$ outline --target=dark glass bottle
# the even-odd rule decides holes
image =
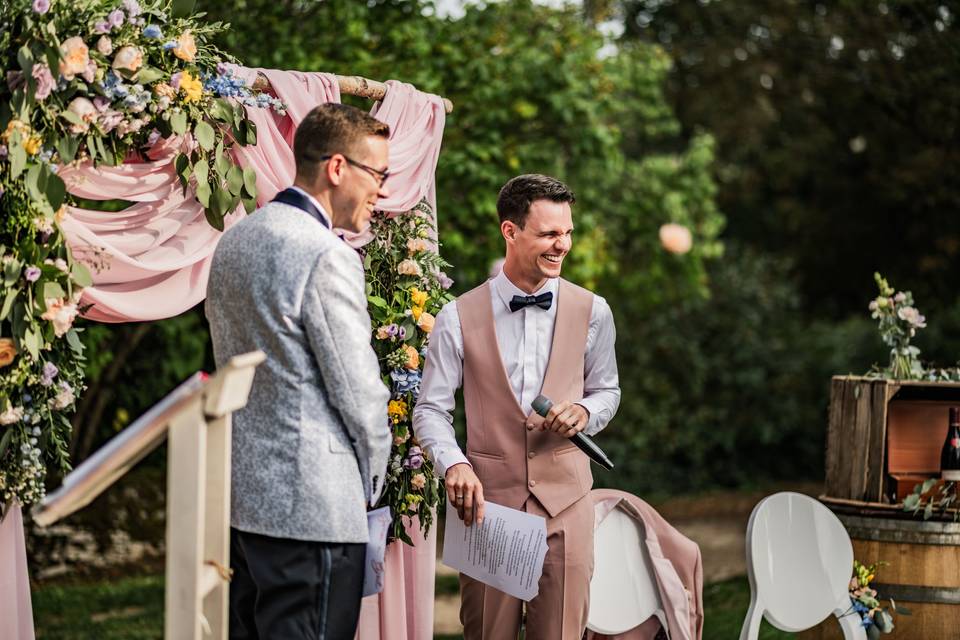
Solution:
[[[960,481],[960,407],[951,407],[949,410],[949,422],[947,435],[942,449],[941,458],[941,477],[946,481]]]

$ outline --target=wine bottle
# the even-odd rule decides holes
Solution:
[[[949,422],[947,435],[941,453],[941,476],[944,481],[960,481],[960,407],[951,407],[949,410]]]

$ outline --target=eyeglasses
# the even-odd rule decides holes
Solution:
[[[339,154],[350,164],[365,171],[377,180],[381,188],[390,176],[390,171],[388,170],[381,171],[372,167],[356,161],[342,154]],[[331,159],[334,154],[320,156],[319,161],[325,161]]]

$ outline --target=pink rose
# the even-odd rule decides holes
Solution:
[[[112,41],[107,35],[102,35],[98,40],[96,45],[98,52],[106,56],[111,54],[113,50]]]
[[[35,80],[37,85],[35,97],[38,101],[42,101],[48,97],[56,85],[56,82],[53,77],[47,64],[45,63],[36,63],[32,69],[32,76]]]

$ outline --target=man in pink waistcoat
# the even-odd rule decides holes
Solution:
[[[615,331],[611,311],[603,298],[560,278],[563,260],[572,247],[574,194],[560,181],[544,175],[521,175],[510,180],[502,189],[496,202],[507,253],[501,273],[442,308],[432,333],[419,400],[414,412],[414,432],[444,478],[449,501],[467,525],[482,521],[485,500],[542,516],[547,520],[548,550],[537,596],[526,605],[526,640],[580,640],[586,625],[593,560],[594,507],[589,495],[593,480],[588,458],[567,439],[580,431],[592,436],[604,428],[617,410],[620,394],[614,349]],[[523,602],[461,574],[461,620],[466,640],[516,640],[523,618]],[[456,390],[462,386],[467,420],[466,453],[457,445],[452,424]],[[555,403],[545,419],[532,412],[531,401],[542,393]]]

